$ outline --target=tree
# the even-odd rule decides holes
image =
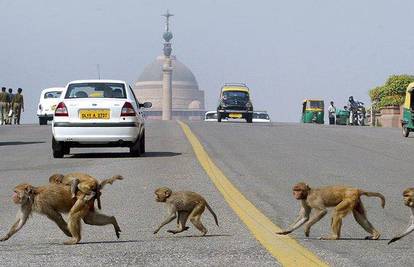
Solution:
[[[407,86],[412,82],[414,82],[414,75],[391,75],[387,80],[384,85],[375,87],[369,91],[369,95],[373,103],[373,109],[377,110],[384,107],[391,106],[399,106],[404,103],[405,93]]]

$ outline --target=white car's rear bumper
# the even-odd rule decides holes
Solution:
[[[53,131],[53,135],[56,141],[71,142],[76,142],[86,144],[98,144],[121,141],[126,142],[135,142],[139,134],[139,127],[134,122],[116,123],[78,123],[58,122],[54,122],[52,130]]]

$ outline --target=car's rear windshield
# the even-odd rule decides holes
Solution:
[[[62,92],[63,91],[49,91],[51,92],[46,92],[44,95],[44,99],[60,98],[59,97],[61,96]]]
[[[233,98],[248,99],[249,97],[248,93],[247,92],[239,91],[224,91],[223,94],[223,98]]]
[[[70,84],[66,93],[65,97],[66,99],[77,98],[126,98],[126,92],[124,84],[120,83],[78,83],[74,84]]]
[[[309,101],[308,107],[313,108],[324,108],[324,102],[322,101]]]

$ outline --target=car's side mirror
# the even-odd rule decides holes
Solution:
[[[142,104],[139,104],[139,107],[142,108],[151,108],[152,107],[152,103],[150,102],[146,102]]]

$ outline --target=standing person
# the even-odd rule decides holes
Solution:
[[[7,112],[7,117],[6,124],[12,125],[12,114],[13,110],[12,103],[14,97],[13,90],[14,89],[10,88],[8,90],[8,97]]]
[[[13,110],[14,124],[16,124],[20,125],[20,121],[21,111],[25,112],[24,111],[24,103],[23,99],[22,90],[21,88],[18,88],[18,92],[17,93],[14,97],[12,103]]]
[[[8,115],[8,107],[7,109],[8,101],[8,95],[6,91],[6,87],[2,87],[0,94],[0,123],[1,125],[6,124],[6,120]]]
[[[330,125],[335,124],[336,108],[333,101],[332,102],[331,100],[330,105],[328,109],[329,123]]]

